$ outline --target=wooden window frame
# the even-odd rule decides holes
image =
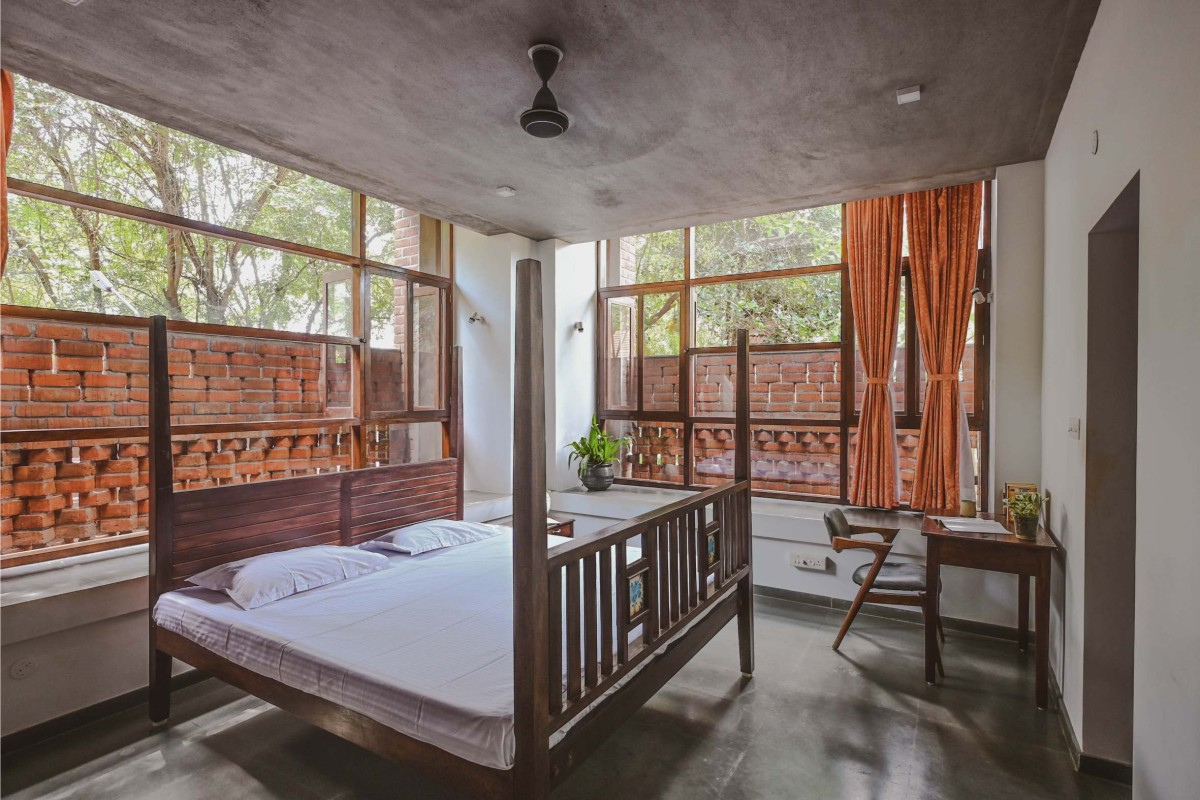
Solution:
[[[733,427],[735,415],[697,415],[694,411],[695,390],[691,368],[693,355],[708,353],[734,353],[735,347],[695,347],[694,288],[699,286],[775,279],[836,272],[841,276],[841,330],[838,342],[750,346],[751,353],[836,348],[840,351],[841,377],[840,413],[837,419],[817,419],[802,417],[751,417],[751,425],[838,430],[840,442],[840,464],[837,496],[755,489],[753,496],[845,504],[849,503],[850,439],[861,418],[855,404],[856,360],[855,334],[846,255],[846,205],[842,204],[842,249],[839,263],[719,276],[693,277],[692,258],[695,228],[684,228],[684,277],[681,281],[605,286],[604,277],[611,273],[610,253],[620,254],[620,239],[596,243],[597,313],[595,416],[602,422],[680,423],[684,432],[684,470],[682,483],[617,477],[617,484],[698,491],[712,487],[697,482],[692,447],[697,424]],[[680,406],[677,411],[643,411],[642,296],[677,291],[681,295]],[[607,300],[619,297],[637,297],[636,402],[634,409],[610,410],[605,406],[608,395],[607,345],[609,330]],[[968,429],[979,436],[979,507],[987,511],[989,499],[991,303],[975,305],[974,403],[968,418]],[[908,256],[903,257],[905,328],[905,377],[903,413],[896,413],[896,430],[920,429],[920,345],[913,305]],[[991,298],[993,181],[985,181],[981,223],[982,235],[975,287]]]

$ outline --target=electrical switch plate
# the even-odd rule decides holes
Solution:
[[[1079,418],[1069,418],[1068,425],[1068,435],[1074,439],[1080,439],[1081,422]]]
[[[805,556],[799,553],[790,553],[790,564],[795,568],[818,571],[825,571],[827,568],[827,558],[824,556]]]

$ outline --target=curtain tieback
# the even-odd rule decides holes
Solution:
[[[947,381],[957,381],[959,377],[957,373],[945,373],[941,374],[930,374],[926,377],[929,382]]]
[[[866,385],[889,385],[891,382],[889,378],[885,377],[872,377],[868,376],[866,379]]]

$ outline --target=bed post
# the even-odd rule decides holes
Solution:
[[[752,569],[751,496],[748,486],[737,507],[739,516],[738,525],[739,548],[744,554],[748,571],[738,584],[738,621],[740,668],[744,677],[751,678],[754,668],[753,608],[754,603]],[[736,338],[737,350],[736,358],[737,378],[736,386],[735,447],[734,479],[739,482],[751,480],[750,386],[749,334],[747,329],[738,329]]]
[[[516,287],[514,432],[513,457],[513,532],[514,702],[515,756],[513,772],[513,796],[522,800],[545,800],[549,795],[549,686],[548,663],[549,627],[546,512],[546,455],[541,266],[538,260],[526,259],[517,262]]]
[[[456,501],[457,507],[456,518],[460,520],[464,518],[465,509],[464,494],[465,455],[464,446],[463,382],[462,346],[454,346],[451,352],[450,415],[449,436],[449,456],[456,459]]]
[[[170,589],[170,564],[173,536],[173,465],[171,444],[170,397],[168,354],[167,319],[161,315],[150,318],[149,333],[149,445],[150,457],[149,488],[150,492],[149,521],[149,715],[151,722],[165,722],[170,712],[172,657],[157,648],[157,628],[153,620],[153,610],[160,594]]]

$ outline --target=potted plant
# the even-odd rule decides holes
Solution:
[[[1036,539],[1042,503],[1042,496],[1036,492],[1027,492],[1015,495],[1009,502],[1009,509],[1014,519],[1016,536],[1023,539]]]
[[[588,491],[602,491],[608,489],[614,481],[613,460],[617,458],[622,444],[626,442],[626,438],[612,438],[600,426],[594,415],[588,435],[566,446],[572,451],[569,457],[569,465],[579,461],[578,471],[581,481]]]

